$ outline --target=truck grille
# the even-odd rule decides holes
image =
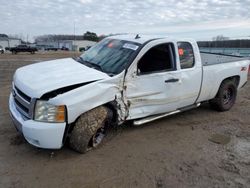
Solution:
[[[25,119],[30,119],[32,118],[33,108],[32,102],[32,98],[24,93],[19,89],[15,86],[14,85],[12,92],[12,94],[14,99],[15,105],[17,109]]]
[[[20,96],[24,99],[29,102],[31,102],[31,97],[29,97],[29,96],[25,94],[15,86],[15,89]]]

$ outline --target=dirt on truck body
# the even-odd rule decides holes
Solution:
[[[11,88],[12,75],[18,67],[41,61],[66,57],[74,57],[75,53],[65,52],[50,52],[48,53],[38,53],[31,56],[27,54],[19,54],[15,56],[8,54],[2,54],[0,58],[0,174],[0,187],[126,187],[249,187],[250,183],[250,121],[249,117],[250,111],[250,86],[249,82],[238,94],[235,106],[229,111],[221,113],[211,110],[208,104],[204,104],[199,108],[143,125],[139,127],[132,127],[128,125],[124,125],[118,128],[112,128],[103,143],[97,150],[93,150],[84,155],[80,155],[69,149],[67,145],[61,150],[50,150],[38,149],[28,144],[16,131],[9,116],[8,107],[8,99]]]

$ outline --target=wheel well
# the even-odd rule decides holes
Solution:
[[[108,122],[112,125],[110,126],[112,126],[116,124],[117,124],[118,120],[118,114],[116,109],[117,107],[118,106],[116,101],[112,101],[112,102],[107,103],[100,106],[104,106],[109,109],[112,113],[111,115],[110,113],[111,119],[112,120]],[[69,134],[70,134],[74,127],[75,123],[79,118],[82,114],[78,117],[77,117],[75,121],[69,124],[67,124],[65,130],[63,138],[63,142],[64,144],[66,140]]]
[[[113,102],[110,102],[106,104],[103,105],[106,106],[112,113],[111,121],[110,123],[114,125],[115,124],[117,124],[118,120],[118,115],[117,110],[118,106],[116,101],[111,101]]]
[[[240,81],[240,76],[236,75],[234,76],[233,76],[226,78],[223,80],[222,81],[219,86],[217,90],[216,95],[213,97],[217,96],[222,83],[226,81],[232,81],[236,84],[235,85],[237,89]]]
[[[236,75],[235,76],[229,77],[224,79],[221,83],[222,83],[228,80],[233,81],[235,84],[237,88],[240,82],[240,76]],[[221,84],[220,83],[220,85],[221,85]]]

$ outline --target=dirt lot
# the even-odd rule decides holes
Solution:
[[[229,112],[219,113],[212,110],[205,104],[199,108],[138,127],[124,126],[111,130],[105,141],[99,148],[82,155],[78,154],[66,147],[53,151],[34,148],[23,140],[17,133],[8,114],[8,99],[13,73],[18,67],[44,60],[67,57],[78,55],[68,52],[44,53],[33,55],[28,54],[12,55],[8,54],[0,55],[0,172],[0,187],[98,187],[141,187],[145,188],[162,187],[250,187],[250,88],[249,82],[239,93],[237,103]],[[225,143],[218,144],[211,141],[214,134]]]

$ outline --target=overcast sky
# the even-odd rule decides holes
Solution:
[[[74,22],[75,24],[75,34],[82,34],[86,31],[92,31],[98,34],[121,33],[136,33],[192,37],[196,39],[211,39],[213,36],[222,35],[230,37],[241,37],[250,36],[250,0],[233,0],[229,1],[221,0],[201,0],[197,1],[191,0],[181,0],[177,1],[173,0],[8,0],[0,0],[0,33],[29,35],[29,40],[35,36],[45,34],[74,34]]]

